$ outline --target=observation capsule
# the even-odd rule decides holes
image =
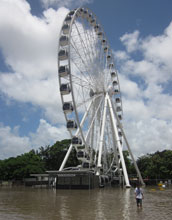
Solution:
[[[114,89],[114,93],[119,93],[119,89]]]
[[[93,20],[92,14],[88,14],[87,18],[88,22],[91,22],[92,18]]]
[[[71,10],[73,11],[70,11],[68,15],[71,16],[73,16],[75,12],[75,10]]]
[[[106,45],[106,40],[104,39],[103,38],[102,43],[103,46]]]
[[[99,39],[102,39],[103,35],[103,33],[102,32],[98,32],[97,35]]]
[[[68,45],[69,41],[68,37],[63,35],[62,37],[61,35],[59,42],[60,40],[60,46],[64,46]]]
[[[64,24],[62,28],[63,34],[69,34],[70,25],[68,24]]]
[[[84,9],[82,7],[79,11],[78,9],[77,15],[78,13],[78,16],[82,16],[82,15],[84,11]]]
[[[114,77],[116,77],[116,72],[114,70],[112,73],[111,71],[111,75],[112,79]]]
[[[118,81],[114,80],[113,82],[113,86],[117,86],[118,85]]]
[[[119,106],[117,106],[116,111],[118,112],[122,111],[121,107]]]
[[[73,106],[71,102],[65,102],[63,105],[63,111],[66,113],[72,112],[73,110]]]
[[[122,136],[122,132],[120,131],[119,130],[118,134],[121,138]]]
[[[119,98],[117,98],[115,99],[116,103],[121,103],[121,99]]]
[[[95,32],[98,32],[100,29],[100,25],[97,24],[94,28]]]
[[[96,20],[94,19],[93,18],[90,22],[91,25],[94,26],[96,25]]]
[[[68,83],[66,84],[61,84],[60,89],[60,91],[62,95],[66,95],[70,93],[71,91],[70,85]]]
[[[70,24],[72,19],[72,16],[68,15],[65,19],[65,23],[68,24]]]
[[[75,137],[72,138],[72,144],[75,145],[82,145],[82,140],[79,138],[75,136]]]
[[[84,162],[82,166],[84,168],[89,168],[90,164],[88,162]]]
[[[85,18],[89,17],[88,16],[88,12],[89,11],[85,10],[84,9],[82,17]]]
[[[107,61],[111,61],[111,55],[107,55]]]
[[[77,129],[77,125],[75,121],[73,120],[68,120],[67,123],[67,129],[72,130]]]
[[[120,115],[122,114],[118,115],[119,120],[122,120],[122,115]]]
[[[104,52],[107,53],[108,51],[108,47],[104,47]]]
[[[67,50],[60,50],[58,54],[60,62],[61,61],[68,59],[68,54]]]
[[[111,62],[109,65],[109,68],[113,68],[114,66],[113,62],[112,64]]]
[[[65,77],[69,75],[69,70],[68,65],[64,65],[66,66],[60,66],[59,69],[59,76],[61,77]]]
[[[84,151],[78,151],[77,153],[77,157],[80,158],[84,158],[85,156]]]

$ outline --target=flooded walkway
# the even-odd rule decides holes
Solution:
[[[148,220],[172,220],[172,188],[167,188],[164,190],[160,190],[156,187],[145,187],[144,192],[143,208],[139,210],[136,206],[134,193],[134,189],[109,188],[89,190],[62,190],[42,189],[26,188],[22,187],[6,188],[0,187],[0,220],[32,220],[30,219],[39,220],[110,220],[143,220],[141,219]]]

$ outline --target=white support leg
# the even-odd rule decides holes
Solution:
[[[64,158],[59,170],[60,171],[62,171],[64,168],[70,154],[72,150],[73,146],[71,143],[70,146],[65,156],[65,158]]]
[[[109,169],[107,173],[109,172],[112,167],[114,163],[115,160],[117,168],[117,169],[116,168],[114,172],[116,172],[116,170],[119,170],[120,167],[119,160],[118,158],[116,145],[115,136],[114,132],[112,132],[112,136],[114,145],[113,147],[114,147],[115,154],[115,158],[113,158],[112,162]],[[111,121],[111,128],[112,130],[113,131],[112,119]]]
[[[106,118],[107,104],[107,96],[106,94],[105,99],[103,112],[103,116],[101,130],[100,140],[99,149],[98,159],[97,166],[98,168],[97,175],[101,174],[100,173],[100,169],[102,166],[102,162],[101,164],[102,160],[101,162],[102,156],[103,145],[104,137],[104,131]]]
[[[137,174],[142,185],[144,186],[145,184],[142,177],[136,162],[133,155],[129,144],[124,131],[120,121],[118,118],[118,117],[115,111],[114,111],[117,121],[118,124],[120,128],[123,135],[123,137],[127,146],[128,150],[134,164]],[[114,110],[114,106],[112,104],[112,106]]]
[[[87,133],[85,137],[86,142],[91,131],[94,127],[95,120],[97,116],[97,114],[99,110],[103,100],[103,98],[102,98],[99,104],[99,105],[96,110],[94,114],[94,118],[93,116],[92,120],[90,124],[90,128],[89,126]]]
[[[112,107],[111,100],[109,96],[110,95],[107,95],[108,103],[110,111],[110,113],[112,121],[113,128],[117,142],[117,148],[118,148],[121,161],[122,168],[125,180],[126,187],[131,187],[129,181],[128,174],[127,172],[125,163],[122,150],[120,140],[118,133],[118,131],[114,115],[114,112]]]

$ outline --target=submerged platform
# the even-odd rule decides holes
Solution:
[[[99,187],[99,177],[94,174],[94,172],[87,170],[89,171],[79,170],[70,170],[66,171],[48,171],[49,175],[50,178],[54,178],[55,180],[55,187],[58,189],[91,189]]]

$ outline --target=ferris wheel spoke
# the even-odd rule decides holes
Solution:
[[[95,33],[94,29],[92,27],[90,34],[91,39],[92,37],[92,41],[90,42],[94,43],[92,45],[94,49],[94,55],[95,53],[97,58],[98,54],[98,50],[96,50],[97,45],[98,43],[98,39],[96,34]]]
[[[101,63],[100,64],[100,68],[105,69],[106,69],[104,65],[104,60],[105,60],[104,56],[104,52],[102,46],[100,49],[99,57],[97,57],[97,62]],[[101,78],[102,76],[103,80],[107,80],[106,79],[108,75],[106,74],[102,71],[103,72],[99,72],[101,73]]]
[[[82,34],[80,33],[76,24],[75,22],[75,26],[77,30],[80,40],[80,41],[83,46],[83,50],[89,66],[91,62],[92,64],[92,60],[90,56],[90,47],[91,49],[90,45],[90,41],[88,45],[87,38],[87,31],[89,30],[86,30],[86,27]],[[82,22],[83,30],[85,26],[85,22]],[[83,37],[80,36],[82,35]]]
[[[86,46],[88,50],[90,58],[91,63],[95,62],[94,61],[94,58],[96,51],[94,47],[95,47],[95,45],[93,40],[94,39],[90,37],[93,30],[93,28],[90,28],[89,30],[85,28],[86,43]],[[83,22],[84,27],[85,27],[85,23]],[[88,33],[89,31],[90,33],[90,34]]]
[[[96,59],[96,61],[95,62],[99,64],[98,67],[99,65],[99,69],[103,69],[105,68],[104,66],[104,62],[105,58],[104,58],[105,56],[102,44],[99,44],[97,45],[97,41],[98,41],[97,36],[93,33],[92,35],[94,40],[94,44],[98,47],[96,51],[99,51],[99,53],[97,53],[95,57]],[[105,74],[103,74],[103,71],[99,71],[100,77],[105,77]],[[107,78],[107,75],[106,76]]]
[[[103,100],[103,98],[101,97],[101,102],[100,99],[99,99],[100,104],[99,102],[99,104],[96,111],[94,112],[92,112],[92,108],[95,103],[95,102],[98,98],[100,98],[100,97],[94,97],[92,100],[91,99],[88,105],[86,105],[85,112],[87,112],[87,118],[85,118],[84,122],[83,119],[85,116],[85,114],[83,114],[80,120],[81,121],[83,121],[82,126],[83,129],[87,131],[84,136],[86,142],[88,142],[88,136],[90,135],[90,131],[95,120],[97,112],[101,105]],[[92,116],[91,118],[93,118],[91,122],[90,119],[90,115]],[[89,106],[90,106],[90,108],[86,107]],[[88,123],[89,121],[89,125]]]
[[[81,104],[81,102],[84,103],[82,102],[86,99],[85,98],[83,99],[84,96],[86,96],[88,100],[89,99],[90,100],[91,99],[90,94],[90,92],[93,87],[94,86],[89,83],[85,82],[81,79],[81,78],[73,76],[72,83],[77,97],[80,101]],[[77,100],[76,103],[78,103]]]
[[[88,90],[88,93],[92,87],[93,89],[93,85],[86,81],[85,81],[81,78],[71,74],[73,78],[72,81],[73,84],[76,85],[83,87]],[[82,80],[82,85],[81,83]]]
[[[77,54],[77,59],[78,59],[80,64],[84,66],[85,69],[80,72],[85,76],[83,77],[88,78],[88,76],[91,82],[92,80],[92,78],[89,72],[91,71],[88,69],[88,65],[87,64],[84,60],[82,56],[79,51],[78,49],[77,51],[77,49],[74,42],[73,41],[72,39],[71,42],[72,40],[71,45],[72,47],[75,51],[76,56]],[[85,75],[84,72],[88,73]],[[78,64],[77,67],[79,66]],[[76,63],[75,64],[76,66]]]
[[[98,69],[98,74],[99,74],[98,78],[102,78],[103,71],[102,70],[104,69],[103,62],[103,55],[105,55],[101,52],[103,52],[102,44],[97,42],[99,41],[97,36],[97,34],[96,36],[94,29],[93,31],[93,27],[91,32],[92,36],[90,35],[93,40],[92,42],[93,42],[92,48],[93,47],[95,52],[93,53],[95,54],[94,59],[94,63],[96,63],[96,69]],[[100,54],[102,54],[102,56],[100,59]],[[98,84],[100,83],[98,82],[97,82]]]
[[[92,97],[89,98],[83,102],[79,103],[78,103],[76,107],[78,108],[84,106],[82,105],[86,105],[89,101],[93,99],[97,99],[98,97],[102,96],[100,93],[99,95]]]
[[[75,102],[76,109],[78,107],[78,103],[85,102],[86,98],[84,93],[82,89],[82,87],[78,87],[76,88],[75,89],[75,93],[76,97]]]
[[[102,96],[97,107],[96,111],[93,113],[91,122],[90,123],[90,127],[88,129],[86,136],[86,141],[90,133],[92,128],[93,128],[95,120],[96,120],[97,114],[101,106],[103,101],[103,97]]]
[[[89,67],[91,62],[90,57],[89,57],[88,57],[88,53],[89,54],[86,46],[84,42],[84,40],[81,36],[81,33],[80,33],[76,23],[75,21],[74,24],[76,28],[78,35],[78,36],[80,40],[80,44],[83,46],[81,47],[84,55],[86,59],[85,63],[84,61],[85,67],[86,65],[89,71],[88,72],[90,78],[92,78],[91,74],[89,73],[90,69]],[[84,37],[85,35],[83,31]],[[89,61],[88,59],[88,58],[89,58]]]
[[[87,75],[85,75],[83,70],[81,70],[78,64],[72,59],[71,59],[73,63],[78,70],[80,74],[80,77],[79,74],[77,75],[75,75],[71,74],[73,78],[80,80],[84,80],[82,81],[86,84],[84,85],[88,85],[92,86],[90,85],[94,86],[93,82],[87,79],[89,78],[85,76]],[[81,78],[82,75],[84,77]]]

